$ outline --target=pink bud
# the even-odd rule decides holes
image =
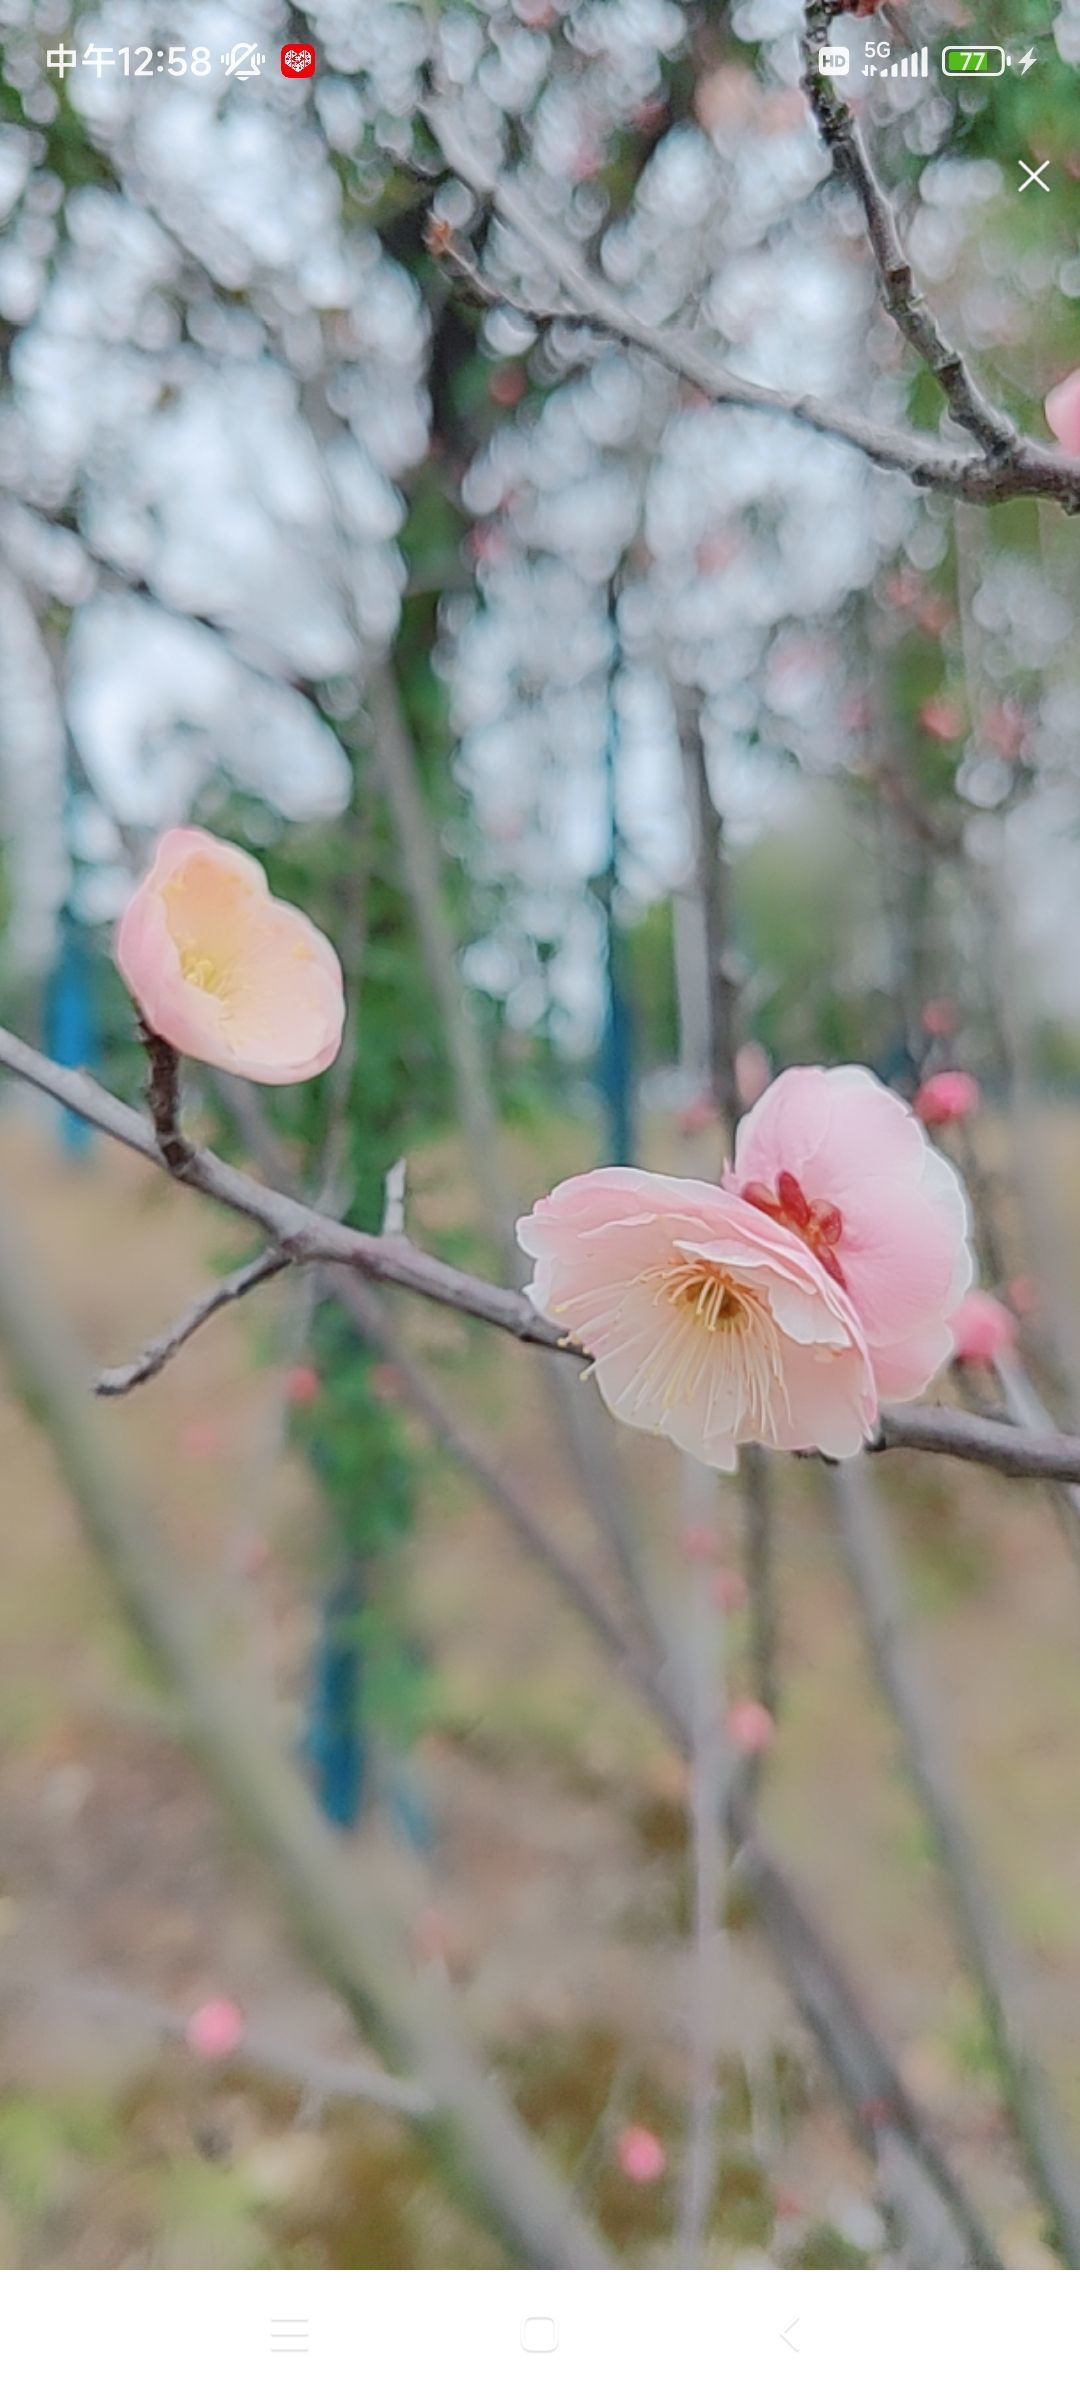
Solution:
[[[194,1418],[183,1425],[180,1431],[180,1446],[182,1454],[188,1458],[204,1461],[211,1460],[219,1455],[222,1446],[219,1431],[208,1419]]]
[[[735,1080],[738,1099],[744,1108],[749,1108],[760,1098],[772,1080],[772,1067],[768,1054],[761,1043],[750,1040],[739,1047],[735,1060]]]
[[[296,1363],[288,1369],[285,1378],[285,1391],[289,1402],[293,1407],[302,1408],[311,1404],[317,1397],[321,1388],[320,1376],[310,1364]]]
[[[524,370],[518,363],[508,363],[495,370],[490,379],[489,390],[492,399],[499,407],[513,407],[524,397],[527,386],[527,378]]]
[[[914,1104],[915,1112],[925,1126],[936,1128],[968,1118],[979,1108],[982,1094],[976,1078],[961,1070],[945,1069],[929,1077],[916,1094]]]
[[[1007,1287],[1008,1300],[1019,1316],[1036,1314],[1042,1306],[1042,1294],[1040,1285],[1034,1276],[1024,1273],[1014,1278]]]
[[[207,2061],[221,2060],[235,2053],[242,2043],[245,2031],[245,2019],[239,2007],[228,1997],[218,1997],[203,2004],[189,2017],[185,2030],[187,2046],[199,2057]]]
[[[717,1540],[713,1527],[701,1522],[694,1522],[685,1526],[679,1536],[679,1547],[682,1558],[689,1564],[705,1565],[713,1563],[717,1556]]]
[[[1080,455],[1080,369],[1075,369],[1063,382],[1052,389],[1044,404],[1046,418],[1052,432],[1062,448],[1073,455]]]
[[[748,1596],[746,1584],[742,1576],[733,1570],[719,1569],[713,1579],[710,1594],[713,1604],[723,1615],[736,1615],[746,1607]]]
[[[927,1002],[922,1012],[922,1023],[924,1030],[934,1038],[946,1038],[956,1032],[959,1022],[959,1012],[954,1002],[946,997],[937,997]]]
[[[991,1364],[1000,1353],[1016,1346],[1017,1322],[1011,1311],[993,1295],[980,1289],[974,1289],[962,1299],[950,1322],[955,1359],[964,1363]]]
[[[1027,721],[1024,711],[1016,701],[1007,698],[988,707],[983,713],[980,724],[980,730],[986,742],[1002,759],[1015,762],[1022,754],[1027,732]]]
[[[400,1400],[403,1395],[404,1387],[401,1375],[394,1365],[385,1361],[374,1364],[369,1375],[369,1386],[373,1395],[383,1403],[392,1403]]]
[[[717,1113],[715,1105],[710,1095],[702,1092],[680,1112],[678,1119],[678,1131],[686,1137],[705,1131],[717,1122]]]
[[[944,742],[957,741],[963,733],[964,721],[963,712],[957,703],[944,694],[939,694],[924,704],[919,713],[919,722],[923,729],[935,739]]]
[[[774,1740],[775,1724],[769,1711],[758,1700],[744,1699],[732,1704],[727,1714],[727,1730],[733,1746],[747,1756],[764,1752]]]
[[[618,2136],[616,2150],[619,2166],[630,2181],[643,2185],[654,2183],[664,2175],[667,2161],[664,2145],[656,2134],[644,2126],[632,2124],[625,2127]]]

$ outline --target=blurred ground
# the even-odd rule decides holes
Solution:
[[[139,2021],[88,2005],[103,1986],[187,2012],[212,1993],[232,1993],[258,2032],[320,2057],[354,2054],[342,2013],[285,1946],[268,1899],[206,1797],[116,1620],[40,1438],[10,1395],[0,1400],[0,2264],[483,2264],[493,2253],[433,2184],[414,2145],[370,2107],[307,2107],[286,2081],[200,2066]],[[431,1457],[421,1527],[395,1575],[439,1670],[433,1723],[417,1760],[439,1835],[430,1867],[391,1857],[385,1830],[349,1838],[377,1845],[434,1974],[449,1974],[520,2100],[629,2256],[655,2257],[670,2227],[673,2178],[634,2188],[612,2163],[618,2126],[641,2120],[678,2146],[684,1985],[682,1776],[540,1574],[460,1479]],[[1080,1802],[1080,1569],[1045,1498],[957,1466],[889,1458],[876,1467],[902,1535],[915,1633],[933,1679],[977,1839],[1029,1966],[1031,2019],[1080,2142],[1080,1923],[1075,1831]],[[783,1475],[784,1726],[768,1773],[766,1814],[994,2223],[1010,2264],[1050,2263],[1011,2164],[972,1999],[950,1944],[932,1863],[896,1767],[893,1740],[869,1691],[854,1616],[834,1561],[820,1470],[794,1465]],[[297,1736],[313,1595],[322,1572],[318,1510],[294,1451],[281,1458],[282,1366],[274,1334],[292,1303],[281,1286],[217,1321],[148,1389],[107,1406],[168,1539],[191,1568],[193,1606],[214,1608],[223,1662]],[[719,2033],[724,2059],[724,2152],[711,2254],[722,2260],[858,2263],[881,2244],[863,2169],[750,1927],[736,1921],[727,1949]],[[237,1254],[235,1230],[116,1150],[65,1163],[47,1120],[14,1108],[0,1116],[0,1176],[96,1363],[124,1360]],[[409,1320],[506,1467],[582,1541],[530,1358],[428,1315]],[[678,1482],[663,1444],[631,1441],[633,1485],[658,1578],[672,1588]],[[439,1221],[441,1179],[421,1162],[413,1191],[421,1228]]]

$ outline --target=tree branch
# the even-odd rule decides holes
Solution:
[[[93,1387],[98,1396],[119,1397],[155,1378],[199,1329],[220,1311],[291,1265],[289,1257],[276,1248],[267,1248],[254,1259],[231,1272],[198,1299],[169,1328],[149,1342],[130,1364],[102,1370]]]
[[[928,368],[945,397],[953,422],[972,436],[988,461],[1014,468],[1021,467],[1026,446],[1014,425],[983,393],[962,354],[947,339],[928,304],[917,291],[913,271],[903,247],[892,205],[878,182],[853,112],[840,90],[817,69],[818,50],[828,44],[830,21],[836,10],[831,0],[807,0],[803,48],[805,65],[803,87],[835,169],[854,192],[864,216],[884,306],[904,338]],[[1080,505],[1080,479],[1074,475],[1074,506]]]
[[[1080,511],[1080,465],[1057,451],[1026,439],[1009,426],[994,451],[983,440],[975,453],[945,445],[908,428],[891,427],[799,392],[750,383],[718,362],[678,325],[654,326],[627,304],[607,278],[593,271],[505,175],[492,175],[475,156],[445,107],[434,105],[427,115],[449,169],[545,263],[571,302],[578,322],[650,357],[717,404],[736,406],[795,422],[854,448],[879,466],[906,474],[916,484],[982,505],[1030,494],[1056,501],[1069,513]],[[961,379],[952,370],[954,356],[941,337],[942,371],[950,373],[955,407],[966,407]],[[508,287],[497,296],[527,318],[534,316],[527,299]],[[936,325],[913,297],[908,312],[916,326]],[[981,423],[1000,422],[984,402]],[[971,408],[960,422],[969,430]]]
[[[604,2242],[567,2193],[475,2052],[446,1990],[436,1993],[412,1972],[400,1931],[358,1861],[338,1844],[296,1769],[282,1756],[244,1689],[231,1690],[191,1603],[187,1580],[177,1573],[126,1475],[100,1415],[84,1398],[86,1371],[6,1225],[0,1224],[0,1339],[19,1385],[40,1419],[125,1618],[161,1674],[214,1787],[262,1859],[292,1930],[389,2064],[430,2092],[434,2112],[423,2123],[430,2139],[447,2153],[451,2178],[462,2177],[511,2252],[534,2266],[601,2267],[613,2263]]]
[[[384,2073],[377,2066],[354,2060],[323,2059],[245,2025],[235,2051],[227,2057],[299,2086],[304,2100],[355,2100],[410,2118],[425,2118],[432,2113],[432,2099],[420,2085]],[[34,2009],[67,2008],[132,2025],[162,2038],[189,2045],[190,2017],[134,1991],[69,1980],[55,1985],[5,1980],[0,1981],[0,2004],[11,1998],[24,2000]]]
[[[1059,2139],[1060,2112],[1030,2046],[1020,2001],[1021,1971],[993,1905],[956,1796],[930,1692],[906,1643],[904,1598],[887,1526],[863,1460],[848,1461],[829,1479],[850,1580],[858,1599],[875,1674],[899,1729],[909,1775],[937,1849],[964,1956],[977,1989],[1001,2090],[1030,2179],[1045,2207],[1055,2247],[1068,2265],[1080,2264],[1080,2173]]]
[[[324,1263],[347,1268],[375,1282],[410,1291],[437,1304],[493,1326],[528,1345],[585,1359],[588,1355],[520,1294],[448,1266],[406,1240],[376,1236],[343,1224],[236,1169],[206,1149],[196,1147],[181,1177],[186,1186],[263,1227],[288,1263]],[[965,1459],[1020,1478],[1080,1484],[1080,1438],[1034,1432],[948,1408],[904,1406],[882,1411],[876,1449],[915,1449]],[[164,1162],[150,1123],[83,1072],[61,1067],[0,1026],[0,1065],[160,1169]]]
[[[995,2249],[829,1947],[815,1928],[780,1866],[762,1846],[739,1779],[729,1783],[724,1802],[731,1840],[738,1847],[738,1872],[754,1900],[764,1931],[796,2007],[815,2036],[849,2108],[856,2135],[882,2168],[903,2149],[916,2175],[940,2197],[973,2265],[1000,2265]],[[691,1747],[686,1694],[672,1688],[670,1667],[645,1659],[548,1527],[541,1526],[530,1504],[514,1496],[457,1417],[414,1369],[408,1397],[552,1571],[611,1656],[618,1661],[685,1756]],[[0,1028],[0,1063],[161,1168],[161,1156],[149,1125],[86,1076],[58,1067]],[[336,1294],[368,1338],[377,1339],[398,1366],[406,1355],[386,1338],[382,1310],[355,1271],[358,1260],[335,1253],[326,1270]],[[250,1179],[225,1169],[226,1191],[210,1180],[210,1195],[244,1214],[274,1198]],[[560,1336],[539,1316],[530,1338],[557,1345]],[[523,1306],[519,1295],[494,1294],[495,1301]],[[208,1154],[195,1152],[196,1171],[201,1173]],[[393,1280],[406,1281],[398,1258]],[[487,1310],[487,1322],[504,1321]]]
[[[941,1406],[906,1405],[882,1411],[877,1445],[878,1449],[901,1449],[948,1456],[991,1468],[1007,1476],[1072,1484],[1080,1481],[1080,1437],[1020,1428],[999,1420]]]
[[[191,1145],[180,1129],[180,1058],[174,1048],[139,1017],[138,1032],[148,1058],[147,1099],[158,1147],[165,1164],[173,1175],[183,1177],[189,1168],[193,1154]]]

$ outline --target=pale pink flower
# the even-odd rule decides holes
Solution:
[[[735,1701],[727,1712],[727,1730],[734,1747],[746,1755],[760,1754],[772,1744],[775,1733],[775,1723],[770,1711],[762,1704],[751,1697]]]
[[[863,1334],[851,1300],[798,1233],[718,1185],[613,1166],[559,1184],[517,1227],[520,1245],[537,1263],[528,1295],[591,1354],[600,1391],[615,1415],[633,1426],[666,1434],[677,1446],[714,1467],[733,1469],[738,1443],[756,1441],[779,1450],[820,1449],[837,1458],[856,1454],[873,1428],[877,1404]]]
[[[1044,405],[1046,418],[1052,432],[1063,449],[1074,455],[1080,455],[1080,367],[1048,393]]]
[[[991,1293],[978,1288],[967,1292],[950,1320],[955,1360],[964,1363],[990,1364],[1004,1351],[1016,1348],[1017,1320],[1009,1309]]]
[[[321,1389],[321,1380],[317,1371],[310,1363],[296,1362],[287,1369],[284,1380],[286,1397],[293,1408],[303,1408],[310,1405],[318,1396]]]
[[[616,2143],[616,2153],[620,2169],[631,2182],[644,2185],[658,2181],[665,2173],[667,2162],[666,2150],[660,2138],[644,2125],[632,2124],[622,2128]]]
[[[917,1115],[922,1123],[931,1128],[937,1129],[947,1124],[962,1121],[977,1112],[981,1102],[981,1088],[976,1078],[961,1069],[944,1069],[932,1075],[920,1086],[913,1103]]]
[[[866,1069],[792,1068],[781,1074],[738,1128],[734,1164],[724,1181],[778,1225],[794,1231],[850,1302],[865,1341],[881,1400],[903,1400],[919,1394],[951,1353],[950,1319],[971,1278],[972,1263],[967,1243],[968,1212],[963,1188],[951,1164],[932,1148],[908,1106]]]
[[[299,909],[272,898],[262,866],[244,850],[192,828],[167,832],[159,842],[153,864],[124,910],[115,938],[116,964],[148,1026],[181,1053],[262,1084],[290,1084],[321,1073],[338,1053],[344,1022],[342,969],[332,945]]]
[[[221,2060],[235,2053],[243,2041],[245,2030],[245,2019],[239,2007],[228,1997],[218,1997],[204,2003],[187,2019],[185,2037],[188,2047],[201,2058],[208,2061]]]

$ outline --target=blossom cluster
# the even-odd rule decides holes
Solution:
[[[850,1458],[872,1437],[882,1403],[915,1398],[954,1352],[951,1320],[971,1281],[967,1202],[961,1180],[906,1103],[863,1067],[792,1068],[778,1076],[739,1124],[733,1159],[719,1185],[616,1166],[573,1177],[538,1202],[517,1228],[521,1246],[536,1263],[529,1296],[591,1354],[600,1391],[615,1415],[632,1426],[666,1434],[677,1446],[716,1468],[732,1469],[743,1442]]]

